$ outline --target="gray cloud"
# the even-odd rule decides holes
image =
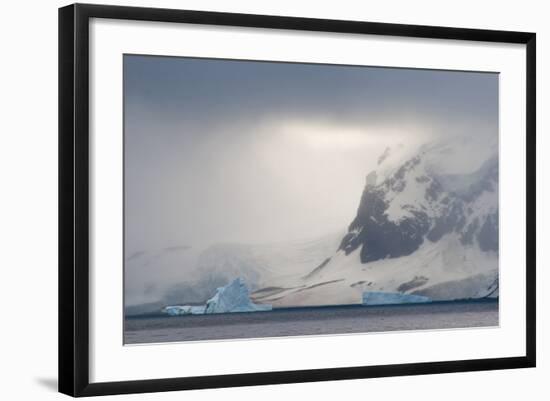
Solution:
[[[484,73],[235,61],[165,57],[124,56],[125,145],[125,235],[127,258],[146,249],[162,249],[184,244],[196,250],[217,242],[265,242],[318,236],[344,229],[355,213],[366,176],[386,147],[400,143],[410,147],[438,137],[462,135],[496,135],[498,127],[498,75]],[[184,266],[169,272],[191,270]],[[147,272],[138,278],[147,281]]]

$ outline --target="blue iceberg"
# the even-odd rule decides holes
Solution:
[[[266,305],[254,304],[250,299],[250,293],[243,279],[237,278],[225,286],[217,288],[215,295],[206,302],[206,305],[195,306],[187,305],[181,305],[167,306],[162,309],[162,312],[172,316],[222,313],[241,312],[268,311],[272,310],[272,305]]]
[[[425,303],[432,302],[431,298],[423,296],[400,293],[384,292],[364,292],[362,296],[362,305],[388,305],[397,304],[420,303]]]
[[[219,287],[215,295],[207,301],[205,313],[209,314],[212,313],[248,312],[259,311],[267,311],[272,310],[272,306],[255,304],[251,302],[248,288],[242,278],[237,278],[230,283],[223,287]]]

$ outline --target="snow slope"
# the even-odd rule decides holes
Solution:
[[[347,255],[342,249],[336,252],[324,269],[308,279],[293,283],[297,288],[255,299],[271,303],[275,306],[312,305],[361,304],[363,294],[370,291],[391,292],[426,296],[434,300],[448,300],[470,298],[481,298],[489,296],[498,296],[498,261],[495,254],[484,252],[474,246],[464,248],[457,235],[451,234],[434,243],[427,240],[414,254],[395,258],[386,258],[367,263],[361,263],[359,249]]]
[[[498,275],[498,169],[496,138],[474,137],[472,139],[456,138],[411,149],[403,147],[387,148],[378,159],[378,168],[368,174],[356,214],[347,231],[313,240],[254,245],[238,244],[220,244],[212,246],[197,255],[194,277],[188,277],[171,296],[165,295],[165,306],[171,300],[192,305],[203,304],[219,288],[241,277],[250,289],[250,302],[281,307],[348,304],[361,304],[365,293],[378,292],[427,297],[433,300],[445,300],[494,297],[499,296]]]
[[[253,292],[259,289],[278,283],[290,283],[299,282],[301,277],[308,274],[312,269],[320,264],[338,249],[343,233],[338,233],[311,240],[306,240],[255,245],[237,244],[220,244],[209,247],[198,258],[198,269],[204,277],[222,277],[228,282],[237,277],[242,277]]]
[[[496,147],[490,144],[475,153],[475,157],[469,158],[464,153],[468,143],[462,139],[457,143],[438,143],[422,146],[416,153],[400,149],[394,154],[388,148],[379,159],[379,169],[368,174],[365,187],[356,216],[342,240],[338,250],[300,279],[291,281],[277,280],[271,289],[253,293],[255,299],[278,306],[344,304],[360,303],[365,292],[376,291],[425,296],[435,300],[446,300],[491,297],[498,297],[498,158],[495,153]],[[460,157],[471,162],[460,166]],[[475,146],[483,145],[474,141]]]

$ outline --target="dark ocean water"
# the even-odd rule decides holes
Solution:
[[[125,319],[124,342],[128,344],[215,340],[229,339],[354,333],[459,328],[498,326],[498,301],[462,301],[426,304],[379,306],[337,306],[333,307],[281,309],[268,312],[259,312],[205,315],[129,317]]]

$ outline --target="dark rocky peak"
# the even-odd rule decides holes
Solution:
[[[485,212],[480,212],[475,203],[484,192],[495,192],[498,188],[498,158],[492,157],[474,172],[467,174],[438,174],[433,166],[429,167],[423,157],[430,158],[429,149],[423,148],[421,152],[405,161],[379,183],[380,175],[375,171],[368,174],[356,216],[350,225],[348,232],[342,240],[339,249],[349,254],[359,248],[361,262],[365,263],[386,258],[392,258],[409,255],[416,251],[426,239],[435,243],[448,233],[456,233],[464,245],[477,243],[482,251],[498,251],[498,198],[491,198],[488,202],[494,202]],[[390,218],[389,207],[406,212]]]

